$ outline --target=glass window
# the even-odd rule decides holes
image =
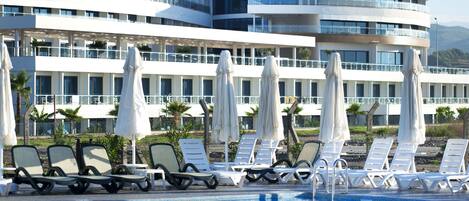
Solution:
[[[3,6],[3,11],[5,16],[17,16],[22,15],[23,11],[23,7],[21,6]]]
[[[318,95],[318,86],[316,82],[312,82],[311,85],[311,96],[313,97],[317,97]]]
[[[403,58],[402,60],[403,54],[402,52],[389,52],[379,51],[377,54],[377,63],[379,64],[398,65],[402,65],[403,63]]]
[[[183,79],[183,96],[192,96],[193,94],[193,84],[192,79]]]
[[[146,96],[150,95],[150,78],[142,78],[142,86],[145,97]]]
[[[457,86],[453,86],[453,97],[457,97]]]
[[[213,10],[214,14],[218,15],[219,14],[226,14],[243,13],[247,13],[247,10],[248,0],[216,0],[214,1],[213,2]]]
[[[76,10],[62,9],[60,9],[60,15],[67,16],[76,16]]]
[[[128,18],[128,20],[132,22],[136,22],[137,20],[137,16],[135,15],[130,15],[129,13]]]
[[[463,88],[464,94],[464,98],[467,98],[468,96],[467,90],[467,86],[464,86]]]
[[[396,97],[396,86],[395,84],[391,84],[389,85],[388,86],[388,96],[391,97]]]
[[[152,23],[152,17],[148,16],[145,17],[145,22],[148,23]]]
[[[233,30],[244,31],[248,31],[250,26],[252,26],[253,22],[252,18],[240,18],[236,19],[229,19],[217,20],[213,20],[213,27],[217,29],[224,29]],[[262,25],[262,19],[260,18],[256,18],[256,26],[258,25]]]
[[[302,82],[295,82],[295,95],[298,99],[302,97]]]
[[[321,50],[321,60],[323,61],[327,61],[329,60],[330,52],[337,52],[339,53],[341,57],[343,62],[363,63],[369,63],[369,52],[367,51],[362,51],[342,50]]]
[[[172,80],[168,78],[164,78],[166,79],[161,79],[161,95],[164,96],[170,96],[172,92]]]
[[[87,17],[99,17],[99,12],[93,11],[86,11],[85,14]]]
[[[108,13],[107,18],[112,19],[119,19],[119,14],[115,13]]]
[[[431,98],[435,97],[435,87],[436,86],[432,85],[430,87],[430,96]]]
[[[213,94],[213,80],[203,80],[203,95],[206,96],[212,96]]]
[[[122,91],[123,83],[123,78],[121,77],[115,77],[114,80],[114,94],[117,95],[121,95]]]
[[[36,94],[39,95],[50,95],[52,94],[51,89],[51,76],[36,76]]]
[[[348,84],[347,83],[343,83],[344,97],[348,97]]]
[[[378,97],[382,96],[380,94],[380,84],[373,84],[373,97]]]
[[[442,97],[447,97],[446,88],[446,86],[442,86]]]
[[[103,78],[101,77],[90,77],[89,90],[89,94],[92,95],[103,95]]]
[[[285,82],[283,81],[279,81],[279,89],[280,101],[281,103],[285,103]]]
[[[356,87],[356,97],[364,97],[364,90],[365,92],[364,88],[364,84],[357,84]]]
[[[78,95],[78,77],[76,76],[64,76],[64,95]]]
[[[344,33],[363,34],[367,34],[368,32],[368,23],[366,22],[352,21],[342,21],[326,20],[322,20],[320,21],[321,29],[321,33],[334,33],[332,34],[339,33]]]
[[[242,83],[242,95],[245,96],[251,96],[251,84],[250,80],[243,80]]]
[[[51,9],[49,8],[34,7],[33,9],[33,13],[36,14],[49,14],[51,13]]]

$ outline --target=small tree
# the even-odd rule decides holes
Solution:
[[[187,115],[189,114],[185,113],[192,107],[189,106],[185,103],[177,101],[172,101],[174,102],[169,102],[161,111],[172,116],[173,120],[173,123],[176,128],[179,128],[181,125],[181,120],[182,116]]]
[[[352,103],[346,111],[349,115],[353,116],[355,126],[356,125],[358,125],[358,116],[361,115],[365,115],[366,113],[366,112],[361,110],[361,105],[357,103]]]
[[[450,121],[454,120],[454,118],[455,112],[451,110],[452,109],[448,106],[444,107],[438,107],[436,110],[436,117],[437,123],[446,123]]]
[[[11,81],[11,89],[16,92],[16,115],[15,113],[17,125],[19,125],[21,121],[22,113],[21,115],[23,105],[26,105],[26,107],[29,107],[29,103],[31,91],[31,87],[27,86],[29,81],[32,77],[28,75],[26,71],[23,70],[19,72],[16,75],[12,73],[10,83]],[[24,140],[25,145],[26,143],[27,137],[25,131],[23,134]],[[18,135],[20,130],[20,126],[17,126],[17,131]]]
[[[460,107],[462,108],[457,108],[458,116],[458,120],[462,120],[464,119],[464,115],[469,111],[469,108],[465,107]]]
[[[70,121],[71,126],[71,130],[72,134],[75,134],[75,123],[81,121],[82,117],[78,115],[79,111],[81,107],[80,105],[79,107],[78,107],[74,109],[69,108],[65,109],[58,109],[57,112],[62,115],[66,118],[66,120]]]

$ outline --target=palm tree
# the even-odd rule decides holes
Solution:
[[[57,112],[62,115],[69,121],[70,121],[71,127],[71,131],[73,135],[75,132],[75,123],[81,120],[82,118],[82,117],[78,115],[79,109],[80,111],[81,106],[78,107],[74,109],[69,108],[65,109],[58,109]]]
[[[22,106],[24,104],[29,105],[30,96],[31,92],[31,88],[27,85],[31,77],[31,76],[28,75],[26,71],[22,70],[15,75],[16,74],[11,74],[11,86],[12,90],[16,92],[16,116],[17,126],[18,124],[19,125],[22,115],[21,116]],[[24,140],[25,144],[27,138],[26,133],[23,133]],[[17,129],[17,134],[21,130],[18,126]],[[24,100],[25,103],[23,103],[23,98]]]
[[[118,115],[119,110],[119,106],[117,103],[115,106],[114,104],[114,109],[109,112],[108,111],[108,115],[114,116],[117,117]]]
[[[366,112],[361,110],[361,105],[357,103],[354,103],[349,106],[349,107],[346,111],[348,114],[353,116],[354,118],[354,124],[357,125],[358,123],[358,116],[361,115],[365,115],[366,113]]]
[[[294,112],[294,115],[296,115],[300,113],[303,109],[302,107],[298,106],[297,106]],[[283,109],[282,112],[284,113],[288,113],[290,111],[290,107],[287,107]]]
[[[181,124],[181,117],[189,114],[185,113],[192,107],[189,106],[185,103],[177,101],[173,101],[166,104],[165,108],[162,109],[162,112],[167,113],[165,114],[171,115],[173,119],[173,123],[176,128],[179,128]]]
[[[250,111],[245,112],[246,116],[251,117],[253,118],[257,116],[259,111],[259,106],[254,106],[256,107],[250,107]]]
[[[56,112],[50,113],[48,113],[44,112],[44,107],[40,112],[36,107],[32,107],[31,110],[30,115],[29,113],[29,119],[37,123],[40,122],[45,122],[51,118]],[[25,124],[26,123],[30,120],[25,120]],[[42,129],[39,129],[40,131],[44,128],[41,126]],[[25,119],[27,117],[28,115],[25,115]],[[26,130],[26,125],[25,128]]]

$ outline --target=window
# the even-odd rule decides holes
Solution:
[[[227,19],[217,20],[213,20],[213,27],[216,29],[226,29],[230,30],[247,31],[249,30],[248,27],[253,25],[253,19],[251,18],[239,18],[237,19]],[[256,25],[261,25],[262,23],[262,19],[260,18],[256,18]]]
[[[281,103],[285,103],[285,82],[283,81],[279,81],[279,87],[280,101]]]
[[[364,84],[357,84],[356,87],[356,97],[364,97]]]
[[[245,103],[249,103],[249,96],[251,96],[251,84],[250,80],[243,80],[242,83],[242,96],[244,96],[243,102]]]
[[[401,24],[383,23],[377,23],[377,34],[382,35],[386,35],[388,31],[394,31],[394,29],[398,29],[403,27],[402,26]]]
[[[88,132],[93,133],[102,133],[106,131],[106,119],[101,118],[99,119],[89,119],[89,125]]]
[[[318,90],[317,88],[318,86],[316,82],[312,82],[311,85],[311,97],[313,97],[313,103],[316,104],[318,103],[318,101],[316,97],[318,97]]]
[[[5,16],[17,16],[22,15],[23,11],[23,7],[19,6],[3,6],[3,11]]]
[[[457,97],[457,86],[453,86],[453,97]]]
[[[145,97],[146,96],[150,95],[150,78],[142,78],[142,86]]]
[[[137,16],[135,15],[130,15],[129,13],[128,18],[128,20],[132,22],[136,22],[137,20]]]
[[[435,97],[435,86],[434,85],[430,85],[430,97],[433,98]]]
[[[389,84],[388,87],[388,96],[393,98],[396,97],[396,85],[394,84]]]
[[[50,8],[46,8],[36,7],[34,8],[33,9],[33,13],[36,14],[49,14],[51,13],[51,9]]]
[[[172,80],[168,78],[164,79],[161,79],[161,86],[160,88],[162,97],[163,96],[170,96],[172,92]]]
[[[347,83],[343,83],[344,97],[348,97],[348,87]]]
[[[208,103],[212,103],[212,100],[210,96],[213,96],[213,81],[211,80],[203,80],[203,96],[208,96],[210,97],[206,97],[205,100]]]
[[[379,64],[398,65],[403,65],[403,53],[401,52],[384,52],[380,51],[377,55],[377,63]]]
[[[301,101],[302,95],[302,82],[295,82],[295,94],[296,98],[300,104]]]
[[[368,34],[368,23],[366,22],[352,21],[341,21],[325,20],[321,20],[320,24],[321,26],[321,33],[342,34],[342,33],[351,34],[349,33],[356,34]]]
[[[88,18],[89,17],[95,18],[99,17],[99,12],[93,11],[86,11],[85,14]]]
[[[192,79],[183,79],[183,96],[192,96],[193,94],[193,84]]]
[[[148,23],[152,23],[152,17],[148,16],[146,17],[145,18],[145,22]]]
[[[373,84],[373,97],[380,97],[380,84]]]
[[[76,76],[64,76],[64,95],[78,95],[78,77]]]
[[[89,94],[92,95],[103,95],[103,78],[101,77],[90,77],[89,90]]]
[[[243,13],[247,13],[247,10],[248,0],[235,0],[237,1],[229,0],[217,0],[213,1],[213,10],[214,14],[218,15],[219,14],[226,14]]]
[[[446,88],[446,86],[442,86],[442,97],[447,97]]]
[[[112,19],[119,19],[119,14],[115,13],[108,13],[107,16],[107,18]]]
[[[467,90],[467,86],[464,86],[463,88],[464,94],[464,98],[467,98],[468,96]]]
[[[114,94],[117,95],[121,95],[122,91],[123,83],[123,78],[121,77],[115,77],[114,80]]]
[[[36,76],[36,94],[39,95],[50,95],[52,94],[51,89],[51,76]]]
[[[321,60],[324,61],[328,61],[330,56],[330,53],[333,52],[337,52],[339,53],[341,57],[343,62],[365,63],[369,63],[369,52],[367,51],[360,51],[342,50],[321,50]]]
[[[62,9],[60,9],[60,15],[67,16],[76,16],[76,10]]]

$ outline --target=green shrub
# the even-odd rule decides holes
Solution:
[[[192,128],[193,127],[189,124],[187,124],[182,127],[178,128],[174,128],[174,127],[167,131],[164,136],[168,139],[168,142],[174,146],[177,158],[181,161],[183,158],[181,150],[179,144],[179,139],[189,138],[190,136],[190,132]]]
[[[448,106],[444,107],[438,107],[436,110],[436,119],[438,123],[446,123],[451,121],[455,119],[454,118],[455,112],[451,110],[452,109]]]
[[[458,135],[457,132],[454,127],[446,126],[431,126],[433,127],[428,127],[426,130],[426,136],[429,137],[445,137],[452,138],[457,136]]]
[[[367,127],[365,126],[352,126],[354,127],[350,127],[349,129],[351,133],[358,134],[365,134],[367,131]]]
[[[122,164],[121,150],[122,150],[127,140],[124,138],[120,136],[110,134],[106,134],[106,135],[95,138],[95,142],[99,144],[103,145],[108,153],[110,161],[114,164]]]
[[[465,115],[469,110],[469,108],[465,107],[460,107],[462,108],[457,108],[458,115],[458,119],[461,120],[463,120],[464,117],[464,113]]]
[[[304,143],[300,142],[301,143],[297,143],[291,146],[291,154],[294,159],[298,158],[299,155],[302,149]]]

